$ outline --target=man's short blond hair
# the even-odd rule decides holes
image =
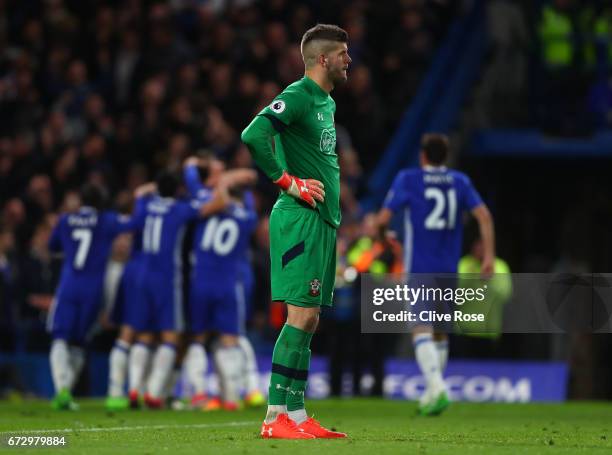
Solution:
[[[313,67],[316,63],[318,56],[322,54],[326,54],[334,49],[337,43],[348,43],[348,35],[346,31],[336,25],[328,24],[318,24],[306,31],[302,38],[300,48],[304,63],[307,69]]]

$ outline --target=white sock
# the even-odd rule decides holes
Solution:
[[[441,373],[444,373],[445,369],[447,365],[449,350],[449,344],[447,339],[443,341],[437,341],[435,342]]]
[[[54,339],[51,346],[50,353],[50,362],[53,381],[56,393],[66,389],[70,390],[73,380],[74,375],[72,366],[70,362],[70,354],[67,342],[62,339]]]
[[[131,347],[129,355],[129,390],[141,392],[143,388],[145,373],[150,359],[151,353],[150,347],[143,343],[136,343]]]
[[[174,363],[176,356],[176,347],[173,345],[164,343],[157,348],[152,364],[152,371],[147,384],[147,392],[154,398],[161,398],[163,390],[173,369]]]
[[[416,359],[421,371],[425,378],[428,387],[435,395],[444,390],[444,383],[442,377],[437,350],[432,338],[432,334],[419,334],[413,337],[413,342]]]
[[[300,424],[308,419],[308,417],[304,408],[292,411],[288,411],[288,416],[299,425]]]
[[[240,387],[242,382],[243,358],[243,352],[239,345],[227,347],[220,346],[214,351],[215,361],[218,371],[223,401],[232,402],[237,403],[240,397]]]
[[[70,362],[73,370],[73,374],[72,379],[70,386],[71,390],[75,385],[79,378],[83,368],[85,361],[85,353],[83,348],[76,346],[70,346],[69,350],[70,354]]]
[[[286,405],[268,405],[267,409],[267,413],[264,422],[268,424],[276,420],[277,416],[280,414],[287,413],[287,410]]]
[[[168,378],[164,387],[163,394],[164,398],[172,397],[173,399],[176,385],[180,378],[181,373],[180,369],[175,367],[169,374]]]
[[[245,380],[245,384],[246,392],[249,393],[259,390],[259,373],[255,354],[252,345],[246,336],[239,336],[239,345],[243,352],[245,362],[244,363],[243,372]]]
[[[111,351],[109,359],[109,382],[108,395],[111,397],[120,397],[124,396],[124,390],[128,364],[128,357],[130,348],[130,344],[123,340],[117,339]]]
[[[206,392],[206,385],[207,357],[204,347],[201,343],[192,343],[188,349],[185,358],[185,364],[187,379],[189,383],[194,389],[194,394],[202,394]]]

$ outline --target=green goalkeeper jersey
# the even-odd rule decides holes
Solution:
[[[274,151],[278,164],[270,156],[271,150],[260,150],[272,145],[249,140],[250,129],[257,128],[255,119],[243,132],[242,137],[251,150],[257,163],[269,177],[275,180],[281,176],[283,168],[290,174],[300,178],[311,178],[323,182],[325,191],[325,202],[317,202],[316,209],[325,221],[337,228],[341,220],[339,199],[340,189],[338,157],[335,150],[336,138],[334,115],[336,109],[334,99],[315,82],[306,76],[287,87],[272,103],[261,111],[257,116],[268,118],[277,134],[274,135]],[[279,208],[300,206],[300,201],[282,192],[274,206]]]

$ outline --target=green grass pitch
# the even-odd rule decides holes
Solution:
[[[48,402],[0,403],[0,452],[29,453],[139,454],[279,454],[288,453],[292,455],[332,453],[336,455],[385,454],[573,454],[612,453],[612,405],[604,403],[530,404],[486,404],[454,403],[443,416],[425,418],[415,416],[416,403],[372,399],[316,400],[308,402],[308,410],[325,425],[350,433],[348,440],[311,440],[301,441],[261,440],[258,433],[264,410],[248,410],[232,413],[224,412],[208,413],[192,411],[128,411],[112,414],[105,411],[101,400],[82,400],[80,412],[58,412],[50,410]],[[68,446],[60,449],[41,449],[7,448],[8,435],[44,435],[65,435]]]

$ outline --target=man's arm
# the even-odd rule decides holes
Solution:
[[[478,222],[480,234],[483,244],[484,251],[483,255],[483,259],[481,267],[481,274],[485,277],[489,277],[494,273],[495,251],[494,223],[490,212],[485,204],[481,204],[471,210],[471,212]]]
[[[55,226],[54,226],[48,242],[48,250],[54,255],[60,255],[63,251],[63,247],[61,241],[61,226],[63,217],[59,217],[56,222]]]
[[[219,185],[229,188],[236,186],[251,186],[255,184],[257,180],[257,174],[255,170],[248,168],[240,168],[236,169],[232,169],[224,172],[221,176],[219,183]]]
[[[144,224],[146,212],[146,205],[148,200],[147,196],[148,196],[157,191],[156,183],[150,182],[139,186],[135,189],[133,194],[135,199],[134,209],[131,215],[114,214],[110,219],[113,236],[119,235],[121,233],[137,230],[142,228]]]
[[[156,183],[152,182],[148,182],[137,187],[134,191],[134,198],[137,199],[141,198],[147,195],[149,195],[157,191],[157,187]]]
[[[184,162],[183,173],[184,180],[189,192],[191,197],[197,197],[199,190],[204,188],[200,180],[198,169],[200,165],[200,160],[196,157],[190,157]]]
[[[386,232],[393,216],[393,212],[388,208],[384,207],[380,209],[377,215],[376,222],[379,231],[379,235],[381,239],[386,238]]]
[[[376,223],[378,227],[380,239],[386,239],[386,231],[390,223],[394,213],[402,207],[408,204],[408,194],[405,190],[408,186],[407,179],[405,171],[400,171],[396,176],[387,194],[383,203],[383,206],[378,213],[376,219]]]
[[[236,186],[253,185],[257,179],[257,173],[251,169],[235,169],[226,172],[222,175],[218,184],[215,188],[210,199],[200,206],[199,213],[200,217],[206,217],[222,211],[226,209],[230,203],[231,199],[229,195],[229,188]]]
[[[241,139],[247,146],[255,162],[272,181],[278,180],[283,174],[283,170],[276,156],[272,147],[273,136],[277,133],[269,119],[263,116],[258,115],[252,121],[244,130],[241,135]]]
[[[277,132],[273,125],[272,120],[262,115],[258,115],[253,120],[241,134],[241,139],[247,146],[255,162],[274,183],[291,196],[304,201],[312,207],[316,207],[316,201],[323,202],[325,194],[323,185],[320,181],[312,179],[303,179],[290,175],[283,169],[276,156],[272,147],[272,141],[274,136]]]
[[[230,202],[230,197],[226,187],[219,186],[213,190],[212,197],[206,202],[201,205],[199,209],[198,215],[203,218],[204,218],[223,211],[226,209]]]

